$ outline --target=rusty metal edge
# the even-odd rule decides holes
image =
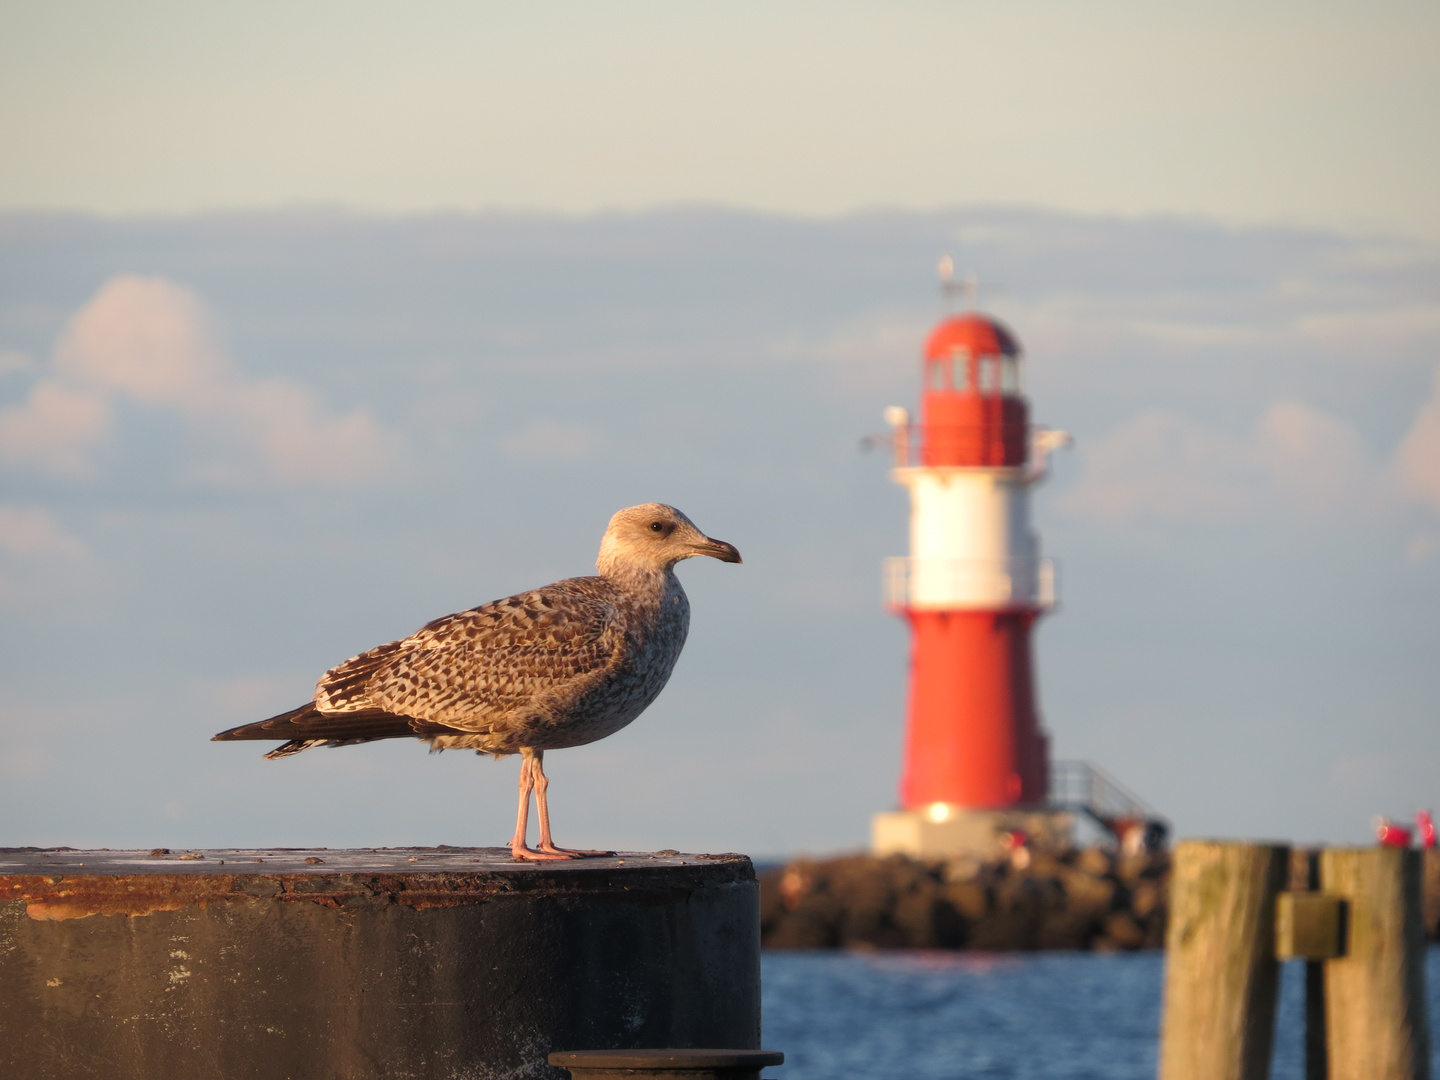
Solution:
[[[338,908],[353,900],[385,902],[415,909],[459,907],[510,896],[666,893],[756,880],[753,867],[745,856],[713,858],[684,866],[569,868],[562,872],[442,871],[331,873],[262,872],[258,873],[0,874],[0,901],[23,901],[31,919],[57,920],[99,915],[144,915],[214,902],[243,901],[307,902]]]

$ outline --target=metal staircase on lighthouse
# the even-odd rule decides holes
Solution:
[[[912,641],[907,730],[899,810],[875,816],[872,845],[878,854],[901,852],[916,856],[993,853],[1005,839],[1022,832],[1037,839],[1069,828],[1071,808],[1051,805],[1049,747],[1036,702],[1032,638],[1037,621],[1055,604],[1054,566],[1042,556],[1030,514],[1030,489],[1044,477],[1047,453],[1070,441],[1066,433],[1032,427],[1023,390],[1020,348],[1013,334],[997,320],[973,311],[944,318],[925,343],[919,423],[899,406],[887,410],[896,457],[893,478],[911,493],[910,555],[885,563],[886,605],[909,622]]]

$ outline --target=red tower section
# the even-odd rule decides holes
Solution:
[[[921,405],[921,464],[928,466],[1023,466],[1027,457],[1027,404],[1018,394],[1018,345],[1007,329],[995,321],[970,314],[943,320],[932,332],[925,345]]]

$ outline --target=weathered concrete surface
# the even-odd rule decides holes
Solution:
[[[701,1047],[759,1048],[759,887],[746,857],[631,853],[564,863],[517,864],[504,849],[126,851],[0,849],[0,1075],[17,1080],[84,1077],[303,1080],[565,1077],[544,1062],[550,1051],[598,1048]]]

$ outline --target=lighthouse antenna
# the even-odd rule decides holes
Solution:
[[[937,274],[939,281],[944,313],[948,314],[955,309],[955,297],[964,293],[966,289],[966,283],[956,282],[954,274],[954,260],[949,254],[945,254],[939,260],[937,267]]]
[[[947,254],[938,259],[937,271],[942,297],[943,308],[947,315],[957,308],[956,297],[962,298],[963,310],[970,311],[978,311],[979,287],[978,274],[973,270],[968,271],[962,281],[955,281],[953,258]]]

